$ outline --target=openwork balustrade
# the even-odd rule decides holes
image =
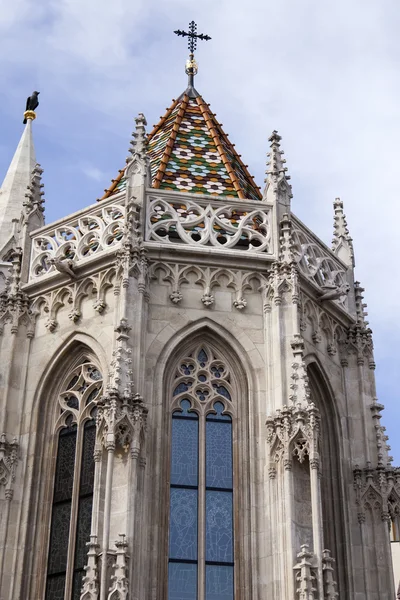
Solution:
[[[210,246],[218,248],[228,248],[242,251],[272,253],[271,240],[270,209],[255,202],[240,202],[223,204],[221,199],[215,201],[203,200],[189,200],[151,195],[148,202],[148,210],[146,239],[169,244],[187,244],[193,246]]]
[[[310,232],[292,215],[293,228],[292,231],[292,251],[299,269],[303,275],[312,282],[325,290],[338,288],[343,290],[343,296],[339,300],[339,304],[344,304],[346,299],[348,288],[346,277],[346,269],[341,261],[334,256],[332,252],[321,243],[321,241]]]
[[[60,261],[70,261],[74,264],[95,255],[112,250],[119,244],[122,238],[125,215],[125,208],[121,204],[109,203],[102,203],[86,212],[79,215],[69,221],[61,223],[53,227],[44,228],[33,236],[32,243],[30,278],[31,280],[56,270],[55,262]]]

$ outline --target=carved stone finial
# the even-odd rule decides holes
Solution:
[[[44,185],[42,181],[43,168],[37,162],[32,172],[30,185],[27,188],[28,192],[24,195],[26,199],[23,203],[25,217],[28,217],[32,212],[36,211],[39,215],[41,221],[40,225],[44,225],[44,218],[42,213],[44,213],[44,206],[45,202],[44,197]]]
[[[119,534],[120,539],[114,543],[117,549],[116,556],[116,560],[113,566],[113,574],[111,578],[112,582],[109,595],[108,596],[108,600],[125,600],[128,598],[127,553],[128,544],[126,540],[126,536],[123,534]]]
[[[333,566],[336,560],[330,556],[330,551],[326,549],[323,550],[322,563],[323,573],[324,595],[324,600],[336,600],[339,595],[337,591],[337,584],[333,577],[334,571]]]
[[[97,561],[98,552],[100,547],[97,541],[97,535],[90,535],[90,541],[86,544],[88,548],[88,559],[87,564],[84,568],[85,572],[82,582],[82,586],[80,600],[98,600],[99,592],[98,570]]]
[[[343,210],[343,202],[337,197],[334,202],[334,236],[332,242],[332,249],[334,253],[350,267],[354,267],[355,265],[353,244],[349,232],[346,219]]]
[[[313,563],[314,555],[310,552],[307,544],[301,545],[301,550],[297,555],[298,561],[294,567],[296,582],[296,600],[316,600],[317,598],[316,576],[313,567]]]
[[[368,326],[368,321],[365,320],[368,315],[365,309],[366,309],[368,304],[364,303],[364,298],[363,293],[365,290],[361,287],[360,282],[356,281],[354,284],[355,296],[356,309],[357,321],[360,324],[364,326]]]
[[[132,139],[130,143],[129,151],[130,155],[126,160],[127,163],[131,162],[136,156],[141,159],[145,158],[147,150],[147,141],[146,128],[147,122],[145,116],[141,113],[139,113],[135,120],[136,125],[135,130],[132,134]]]
[[[371,411],[373,420],[376,438],[377,449],[378,467],[388,467],[392,459],[389,455],[390,446],[387,443],[388,438],[385,434],[386,428],[381,424],[380,420],[382,416],[381,413],[384,409],[384,405],[377,402],[377,398],[373,398],[373,402],[370,406]]]
[[[265,183],[266,181],[266,186],[264,190],[263,198],[268,201],[275,201],[277,192],[279,191],[283,192],[282,203],[290,207],[290,200],[292,197],[292,190],[289,183],[290,177],[286,174],[288,170],[285,164],[287,160],[283,158],[284,152],[280,146],[281,137],[275,129],[269,138],[270,146],[270,151],[268,154],[268,158]]]

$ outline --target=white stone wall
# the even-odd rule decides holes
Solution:
[[[324,537],[332,539],[338,552],[332,578],[338,580],[341,600],[394,600],[382,478],[385,472],[385,490],[393,483],[375,395],[372,346],[361,316],[351,313],[359,300],[355,287],[348,304],[334,300],[321,301],[321,291],[314,279],[301,273],[291,252],[291,221],[271,205],[271,239],[276,251],[270,257],[220,249],[173,246],[144,239],[146,214],[143,176],[137,168],[125,195],[127,222],[120,246],[85,262],[72,264],[71,273],[56,269],[28,283],[14,265],[13,280],[20,297],[9,292],[9,305],[1,313],[3,329],[0,341],[1,431],[6,431],[8,442],[16,436],[19,446],[12,498],[6,498],[6,486],[0,486],[0,501],[9,513],[0,525],[2,599],[43,599],[56,449],[56,399],[62,375],[79,353],[86,353],[97,363],[105,381],[105,407],[114,401],[121,415],[125,409],[132,433],[128,443],[122,446],[117,429],[112,431],[108,413],[99,420],[97,467],[97,502],[92,529],[102,549],[109,534],[111,551],[119,534],[126,534],[129,565],[118,568],[121,582],[127,573],[132,600],[166,600],[170,421],[168,379],[174,361],[183,348],[203,339],[216,346],[234,370],[237,401],[234,434],[235,474],[236,600],[297,600],[303,582],[313,580],[318,593],[303,589],[309,599],[335,598],[335,584],[329,582]],[[29,253],[22,256],[22,273],[29,274]],[[332,486],[331,502],[320,485]],[[329,250],[321,244],[318,257],[329,256]],[[336,525],[328,536],[327,514]],[[308,458],[300,465],[296,464],[304,450]],[[312,539],[310,553],[300,547]],[[317,238],[303,232],[310,244]],[[295,583],[295,572],[305,577]],[[326,420],[319,428],[319,414]],[[332,255],[330,265],[339,264]],[[143,424],[136,430],[136,418]]]

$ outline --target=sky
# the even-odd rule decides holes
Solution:
[[[400,160],[400,81],[399,76],[400,42],[400,12],[397,0],[278,0],[116,0],[42,0],[33,6],[32,0],[0,0],[0,181],[4,176],[22,131],[22,116],[26,98],[35,88],[41,92],[34,129],[37,158],[44,170],[47,223],[93,203],[125,163],[136,114],[144,112],[150,128],[187,86],[184,65],[187,55],[186,41],[173,35],[174,29],[186,29],[193,18],[198,24],[198,31],[211,35],[212,41],[199,43],[197,58],[200,67],[195,86],[223,124],[259,185],[263,185],[269,134],[275,129],[280,133],[293,188],[292,211],[329,245],[333,236],[333,199],[342,198],[356,253],[356,278],[364,286],[370,324],[374,333],[378,401],[387,406],[382,420],[389,435],[395,465],[400,465],[398,378],[400,374],[400,321],[396,314],[400,295],[399,265],[400,245],[396,213],[399,202],[398,167]]]

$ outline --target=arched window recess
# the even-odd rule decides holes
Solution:
[[[235,388],[229,366],[209,344],[201,343],[177,362],[170,390],[170,404],[172,416],[171,433],[169,530],[169,555],[168,600],[234,600],[234,587],[233,493],[234,487],[232,431],[232,418],[235,414]]]
[[[67,598],[79,600],[87,554],[86,544],[89,540],[91,527],[94,480],[94,454],[96,431],[95,423],[96,407],[95,399],[101,394],[103,383],[102,376],[97,366],[87,358],[82,358],[79,364],[70,369],[61,386],[56,400],[58,415],[53,432],[58,438],[52,504],[50,535],[47,567],[46,600],[63,600]]]

